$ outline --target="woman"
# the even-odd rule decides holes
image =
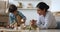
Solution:
[[[53,15],[49,10],[48,12],[49,7],[46,3],[42,2],[40,2],[37,6],[37,11],[38,15],[37,26],[41,29],[47,29],[52,28],[56,28],[57,24],[56,23],[55,17]]]

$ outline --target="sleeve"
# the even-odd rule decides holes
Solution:
[[[40,20],[40,16],[38,16],[37,19],[36,25],[39,26],[41,25]]]
[[[26,19],[26,18],[20,11],[19,14],[22,18],[22,19]]]
[[[14,22],[15,18],[12,14],[9,14],[9,22],[10,20],[9,24],[12,24]]]
[[[12,24],[13,21],[11,16],[9,16],[9,24]]]
[[[50,26],[51,22],[50,18],[48,17],[45,19],[42,15],[40,18],[40,21],[42,21],[42,24],[37,26],[40,28],[46,29]]]

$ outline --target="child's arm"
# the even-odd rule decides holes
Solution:
[[[22,18],[25,23],[26,19],[26,18],[20,11],[19,14]]]
[[[24,13],[18,12],[20,16],[24,19],[26,19],[26,17],[22,14]]]
[[[21,25],[21,19],[22,19],[18,14],[16,17],[17,20],[17,24],[20,25]]]
[[[9,16],[9,26],[14,26],[15,22],[16,24],[16,19],[12,13],[10,13]]]

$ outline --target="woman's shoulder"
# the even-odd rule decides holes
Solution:
[[[54,17],[52,12],[48,11],[46,14],[46,17],[51,18],[49,17]]]
[[[49,11],[48,10],[47,15],[53,15],[53,13]]]

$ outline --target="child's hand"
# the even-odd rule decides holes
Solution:
[[[10,28],[14,28],[14,25],[10,25]]]

